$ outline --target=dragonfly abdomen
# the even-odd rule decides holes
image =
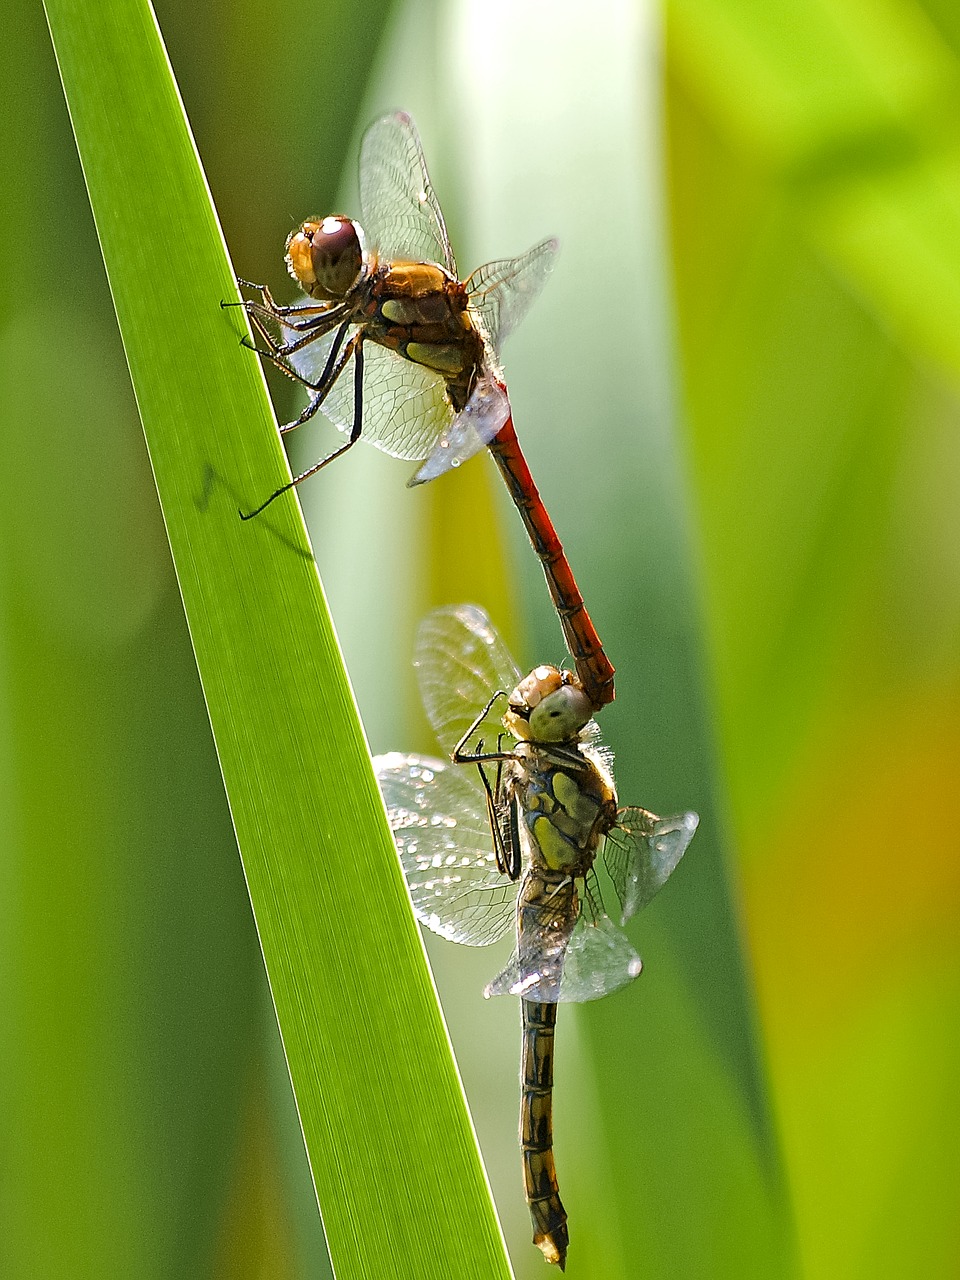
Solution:
[[[551,597],[559,616],[566,644],[575,662],[578,675],[595,709],[599,709],[614,699],[614,668],[608,659],[583,600],[561,543],[540,496],[521,450],[511,417],[488,446],[502,474],[541,564]]]
[[[521,1067],[521,1094],[520,1137],[525,1190],[534,1229],[534,1242],[541,1250],[546,1260],[564,1269],[569,1239],[566,1213],[560,1199],[553,1152],[552,1101],[554,1044],[557,1008],[555,1004],[535,1003],[523,1000],[522,1004],[523,1036]]]

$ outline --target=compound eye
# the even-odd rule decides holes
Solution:
[[[358,225],[350,219],[338,216],[331,216],[318,221],[313,220],[306,222],[288,239],[286,260],[291,273],[305,291],[314,297],[329,300],[343,300],[356,282],[363,271],[363,254],[362,233]]]
[[[530,736],[532,740],[544,742],[563,742],[575,737],[592,717],[592,707],[583,689],[577,684],[566,684],[546,695],[530,713],[529,722]]]

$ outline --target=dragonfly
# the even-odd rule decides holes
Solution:
[[[304,386],[311,396],[302,412],[279,430],[290,432],[321,410],[347,437],[345,443],[280,487],[243,519],[257,515],[277,497],[321,470],[363,438],[393,457],[422,463],[408,482],[413,485],[436,478],[489,447],[541,563],[566,642],[591,701],[597,710],[614,698],[614,669],[606,656],[563,549],[519,446],[500,361],[501,344],[523,319],[554,265],[559,242],[546,238],[519,257],[489,262],[461,280],[415,124],[407,113],[396,112],[376,120],[365,133],[360,150],[359,183],[363,225],[343,215],[309,218],[287,238],[287,269],[309,298],[288,306],[278,305],[267,287],[242,280],[238,283],[259,292],[259,299],[241,302],[265,346],[258,352]]]
[[[394,752],[377,757],[374,763],[416,915],[425,926],[450,941],[477,946],[492,944],[513,930],[515,946],[507,966],[485,986],[484,996],[511,994],[521,998],[522,1024],[520,1140],[525,1193],[533,1225],[533,1240],[547,1261],[564,1269],[570,1236],[554,1163],[552,1112],[554,1038],[558,1002],[595,1000],[625,986],[640,974],[642,962],[622,927],[666,883],[699,825],[693,812],[663,819],[642,808],[618,806],[610,751],[601,743],[590,700],[576,674],[550,665],[538,666],[524,678],[484,610],[472,604],[439,608],[424,619],[418,631],[415,660],[422,701],[447,760]],[[600,862],[619,902],[619,926],[606,914],[596,867]]]

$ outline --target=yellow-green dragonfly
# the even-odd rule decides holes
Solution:
[[[594,864],[600,854],[621,906],[621,925],[651,900],[676,867],[699,823],[694,812],[663,819],[639,807],[618,808],[610,751],[600,744],[590,701],[575,673],[541,665],[524,678],[484,611],[464,604],[433,611],[420,626],[415,661],[425,710],[450,762],[395,752],[374,761],[416,913],[423,924],[449,941],[487,946],[514,929],[517,944],[509,964],[486,986],[484,995],[520,995],[523,1018],[520,1133],[525,1191],[533,1222],[535,1242],[547,1260],[564,1268],[568,1244],[567,1217],[559,1196],[552,1147],[553,1045],[557,1002],[597,999],[626,985],[641,972],[641,960],[624,932],[605,914]]]

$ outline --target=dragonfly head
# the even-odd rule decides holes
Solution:
[[[536,668],[521,681],[510,696],[508,710],[504,717],[504,724],[517,738],[539,742],[565,742],[575,738],[592,717],[593,709],[578,677],[572,673],[547,664]]]
[[[306,293],[319,300],[342,301],[365,273],[365,255],[364,234],[359,224],[343,216],[330,216],[322,219],[309,219],[289,236],[286,245],[286,262],[290,273]]]

